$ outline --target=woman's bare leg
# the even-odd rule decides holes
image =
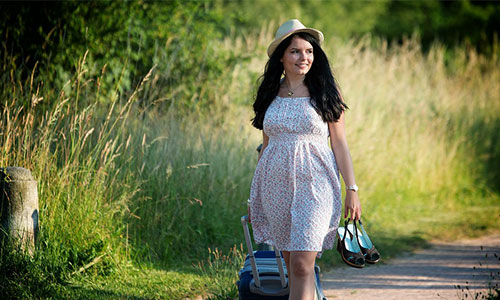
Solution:
[[[286,266],[287,270],[288,275],[290,272],[290,252],[288,251],[281,251],[282,254],[285,261]],[[290,277],[290,275],[288,276]],[[290,278],[289,279],[290,282]]]
[[[286,267],[290,266],[288,270],[289,277],[290,293],[289,300],[313,300],[315,296],[315,291],[314,268],[317,252],[313,251],[291,251],[289,254],[289,262]]]

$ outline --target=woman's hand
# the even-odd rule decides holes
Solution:
[[[251,206],[247,205],[247,212],[248,218],[248,222],[251,223],[251,214],[250,207]]]
[[[358,197],[358,193],[352,190],[348,190],[346,193],[344,212],[344,218],[347,218],[350,214],[350,218],[354,220],[359,220],[361,217],[361,205]]]

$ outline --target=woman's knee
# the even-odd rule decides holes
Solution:
[[[291,262],[291,271],[294,277],[304,277],[311,276],[314,272],[314,259],[311,260],[311,258],[306,256],[300,255],[296,255],[291,258],[290,264]]]

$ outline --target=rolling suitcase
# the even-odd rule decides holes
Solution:
[[[237,282],[240,300],[287,300],[289,293],[288,279],[286,265],[280,251],[276,249],[273,251],[253,251],[252,243],[248,226],[248,216],[242,216],[241,221],[245,237],[248,253],[245,260],[243,268],[239,271],[239,281]],[[323,293],[319,278],[319,274],[320,270],[318,266],[315,266],[316,295],[318,300],[327,300]]]

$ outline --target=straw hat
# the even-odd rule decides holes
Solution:
[[[281,42],[292,34],[300,32],[305,32],[311,34],[319,42],[320,46],[324,39],[323,33],[316,29],[310,28],[306,28],[299,20],[295,19],[291,19],[282,24],[278,29],[275,35],[275,39],[273,41],[269,46],[267,50],[268,56],[270,57]]]

